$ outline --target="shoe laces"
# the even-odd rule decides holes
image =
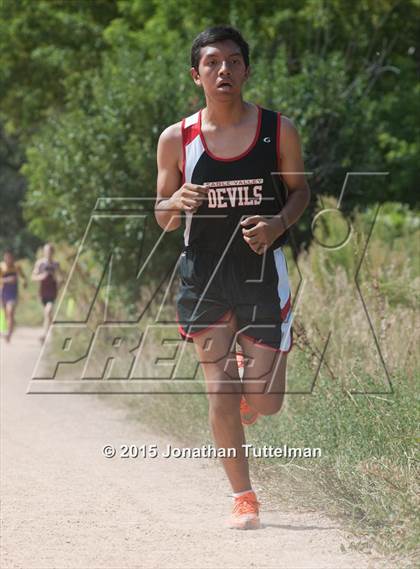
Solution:
[[[258,508],[260,504],[254,495],[250,494],[246,494],[235,499],[233,513],[235,515],[254,514],[259,512],[259,508]]]

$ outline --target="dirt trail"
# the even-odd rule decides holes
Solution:
[[[340,552],[340,544],[347,546],[344,532],[333,522],[320,514],[283,512],[281,507],[262,512],[263,530],[246,532],[224,529],[222,524],[231,506],[229,489],[221,468],[217,463],[204,459],[106,459],[100,451],[105,444],[157,444],[162,453],[169,442],[126,416],[126,410],[107,403],[92,395],[29,395],[25,393],[40,349],[37,330],[20,328],[9,346],[1,343],[2,466],[1,471],[2,499],[2,537],[1,568],[6,569],[94,569],[199,569],[214,568],[301,569],[362,569],[379,567],[378,561],[367,555]]]

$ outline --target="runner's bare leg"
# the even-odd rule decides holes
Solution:
[[[49,302],[45,305],[44,309],[44,313],[43,334],[43,338],[45,338],[46,337],[50,326],[52,322],[52,315],[53,303]]]
[[[263,415],[271,415],[279,412],[283,404],[286,387],[286,379],[287,353],[273,350],[269,347],[259,345],[239,333],[238,342],[242,347],[244,358],[244,363],[243,386],[244,394],[249,405],[258,411]]]
[[[214,327],[194,338],[194,342],[204,373],[209,404],[209,422],[217,448],[228,448],[232,447],[236,449],[236,458],[220,458],[234,492],[241,492],[251,488],[249,472],[249,465],[242,446],[245,442],[244,431],[240,416],[240,401],[242,394],[242,386],[239,376],[235,354],[232,350],[235,346],[234,340],[236,333],[236,323],[230,312],[226,317],[229,321],[224,322],[222,327]]]
[[[5,313],[7,325],[7,329],[6,340],[9,342],[13,333],[15,320],[14,314],[15,312],[15,303],[13,302],[7,302],[5,308]]]

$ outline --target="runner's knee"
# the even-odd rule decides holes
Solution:
[[[215,379],[212,381],[207,381],[207,394],[209,402],[209,410],[211,414],[226,414],[238,409],[241,396],[241,388],[239,382],[229,380],[226,376],[222,379]]]

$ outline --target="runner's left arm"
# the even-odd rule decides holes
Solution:
[[[300,218],[310,201],[310,189],[304,173],[305,170],[300,139],[299,135],[292,121],[283,115],[281,123],[280,142],[279,172],[283,179],[288,190],[288,197],[285,205],[282,210],[274,219],[279,232],[279,237],[283,233]]]
[[[282,116],[280,136],[280,152],[278,168],[284,182],[288,190],[287,200],[281,211],[270,219],[257,215],[247,218],[241,222],[244,239],[255,252],[260,254],[300,218],[310,201],[310,189],[304,173],[304,165],[300,140],[298,133],[291,120],[286,117]],[[246,226],[256,224],[250,230]]]

